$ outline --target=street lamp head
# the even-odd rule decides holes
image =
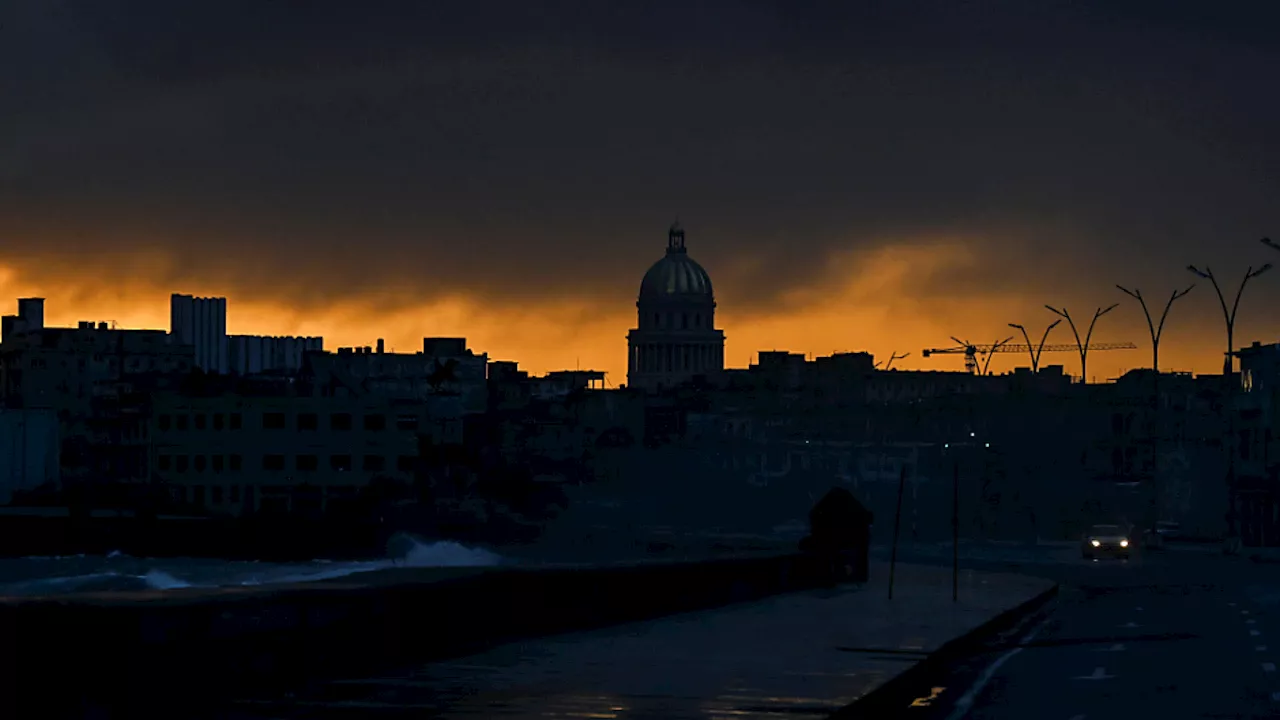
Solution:
[[[1057,319],[1047,327],[1046,333],[1054,328],[1062,322],[1062,319]]]
[[[1117,307],[1119,303],[1115,303],[1105,308],[1099,308],[1095,314],[1095,318],[1103,316]]]
[[[1263,237],[1260,241],[1261,243],[1270,247],[1276,249],[1280,250],[1280,244],[1273,241],[1268,237]]]
[[[1266,263],[1260,267],[1255,270],[1253,270],[1248,273],[1248,277],[1251,278],[1256,277],[1272,269],[1273,265],[1270,263]]]
[[[1012,328],[1021,330],[1025,331],[1025,329],[1022,325],[1014,323],[1008,323],[1008,326]]]
[[[1206,270],[1202,271],[1193,265],[1188,265],[1186,270],[1204,279],[1212,279],[1212,272],[1206,268]]]
[[[1066,308],[1059,309],[1047,304],[1044,307],[1050,311],[1064,318],[1069,317]]]
[[[1136,290],[1131,290],[1123,286],[1116,284],[1117,289],[1132,297],[1136,299],[1141,299],[1140,291]]]

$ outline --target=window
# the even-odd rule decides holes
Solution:
[[[285,414],[281,412],[265,412],[262,417],[262,425],[264,429],[284,429],[286,425]]]
[[[158,428],[162,431],[167,431],[171,428],[172,420],[170,414],[161,414],[158,418]]]
[[[212,494],[211,503],[214,505],[221,505],[223,501],[223,486],[211,486],[211,496]]]
[[[207,425],[207,420],[206,415],[202,414],[197,414],[193,416],[195,429],[200,430],[205,430]]]
[[[398,457],[397,462],[397,470],[401,472],[414,472],[416,465],[416,456],[408,455],[403,455]]]
[[[285,456],[278,454],[270,454],[262,456],[262,469],[266,471],[283,471],[285,468]]]
[[[350,471],[352,468],[352,457],[349,455],[331,455],[331,468],[336,471]]]
[[[306,455],[298,455],[295,460],[295,465],[297,470],[303,472],[315,472],[318,468],[318,461],[317,456],[308,454]]]
[[[225,419],[223,413],[217,413],[213,415],[213,430],[219,431],[224,429]]]
[[[221,455],[215,455],[211,457],[212,470],[216,473],[221,473],[224,469],[224,457]]]
[[[316,413],[300,413],[297,418],[297,429],[302,430],[313,431],[318,429],[318,417]]]
[[[385,468],[385,458],[380,455],[365,455],[363,459],[363,470],[367,472],[382,472]]]
[[[378,414],[370,414],[364,416],[364,429],[367,431],[381,431],[386,429],[386,419],[384,415]]]
[[[176,423],[176,429],[180,431],[184,431],[188,429],[188,419],[186,415],[175,415]]]
[[[236,454],[228,455],[228,463],[230,471],[235,472],[241,471],[242,467],[242,459],[240,455]]]
[[[171,465],[171,457],[168,455],[159,455],[157,462],[157,469],[163,471],[169,470]]]
[[[240,500],[240,485],[231,485],[230,488],[230,502],[234,503],[238,503]]]
[[[330,423],[331,429],[337,431],[347,431],[352,429],[352,418],[350,414],[346,413],[336,413],[331,416]]]
[[[203,455],[196,455],[194,458],[194,467],[197,472],[203,472],[206,468],[207,458]]]
[[[205,502],[205,487],[201,485],[197,485],[193,487],[193,503],[198,506],[203,506]]]
[[[237,412],[229,414],[229,426],[231,430],[237,430],[242,428],[242,414]]]
[[[398,415],[396,422],[396,426],[398,430],[405,431],[417,431],[419,423],[418,417],[414,415]]]
[[[180,473],[186,472],[188,468],[188,457],[184,455],[181,455],[176,457],[176,471]]]

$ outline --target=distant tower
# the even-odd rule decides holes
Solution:
[[[195,346],[195,366],[209,373],[226,374],[228,370],[228,339],[226,331],[226,299],[214,297],[204,298],[174,293],[171,297],[171,319],[170,334],[181,344]]]
[[[652,266],[643,277],[637,302],[639,326],[629,332],[628,384],[632,387],[654,390],[672,387],[700,375],[711,375],[724,369],[724,332],[715,328],[715,303],[711,280],[707,272],[687,254],[684,230],[676,223],[669,229],[666,255]]]

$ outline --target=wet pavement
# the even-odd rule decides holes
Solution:
[[[970,560],[992,568],[1020,566],[1018,571],[1060,582],[1060,593],[1038,618],[1027,622],[1025,634],[961,660],[918,682],[914,695],[935,694],[927,705],[902,706],[882,717],[921,720],[1007,720],[1031,718],[1050,720],[1102,720],[1108,718],[1280,718],[1280,569],[1243,558],[1225,556],[1215,547],[1188,546],[1150,552],[1128,561],[1090,561],[1046,551],[1037,562]]]
[[[893,678],[943,644],[1054,586],[1051,581],[1009,574],[967,570],[961,574],[960,603],[952,603],[949,568],[899,564],[893,600],[886,598],[888,565],[875,562],[872,583],[864,587],[788,594],[755,602],[593,631],[515,643],[454,661],[428,664],[380,677],[354,678],[328,683],[292,697],[242,698],[218,716],[240,718],[417,717],[769,718],[828,715]]]

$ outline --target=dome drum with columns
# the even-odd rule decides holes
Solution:
[[[666,255],[649,269],[642,280],[637,304],[639,325],[629,333],[628,385],[632,387],[655,390],[676,386],[700,375],[708,375],[724,370],[724,332],[715,328],[715,303],[711,280],[707,272],[686,253],[684,232],[677,223],[669,231]]]

